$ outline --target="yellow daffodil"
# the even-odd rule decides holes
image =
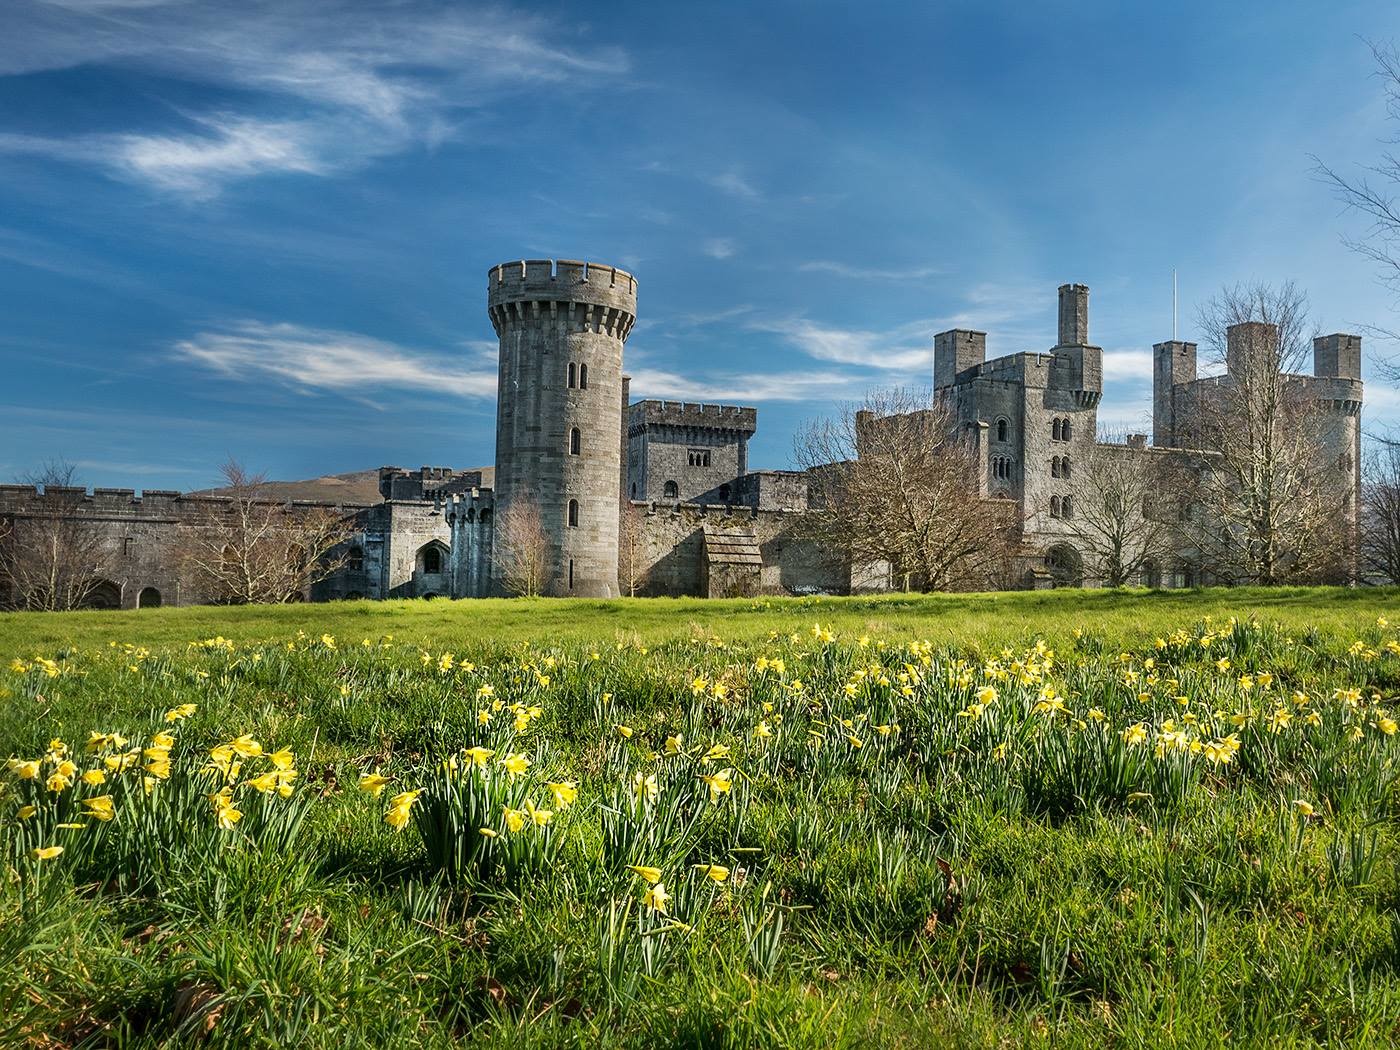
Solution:
[[[654,774],[644,774],[640,772],[635,775],[633,783],[635,793],[644,801],[655,801],[659,795],[659,784]]]
[[[1300,799],[1293,800],[1293,806],[1300,816],[1304,818],[1309,818],[1313,816],[1315,812],[1314,807],[1307,801]]]
[[[618,724],[614,727],[620,735],[625,739],[633,737],[633,728],[623,724]]]
[[[694,864],[691,868],[718,884],[726,881],[730,875],[730,868],[721,865],[709,864]]]
[[[516,810],[506,805],[503,809],[503,816],[508,830],[513,833],[517,833],[524,827],[526,820],[526,813],[520,810]]]
[[[700,779],[706,783],[709,789],[711,800],[715,800],[722,794],[729,792],[732,786],[732,776],[734,772],[732,768],[727,768],[711,775],[701,775]]]
[[[530,760],[520,753],[508,753],[500,763],[512,777],[523,774],[530,766]]]
[[[31,850],[31,857],[36,860],[42,861],[56,858],[64,852],[64,847],[55,845],[52,846],[38,847]]]
[[[556,806],[561,809],[565,808],[576,801],[578,793],[576,783],[571,782],[550,782],[545,785],[550,792]]]
[[[659,881],[648,887],[642,898],[643,904],[658,913],[663,915],[667,914],[667,905],[671,898],[670,894],[666,890],[664,884]]]
[[[494,756],[495,751],[478,745],[466,750],[464,754],[469,757],[474,768],[483,768],[489,759]]]
[[[643,865],[629,865],[628,870],[632,871],[641,877],[650,884],[655,884],[659,882],[662,877],[662,873],[661,869],[656,867]]]
[[[92,816],[101,821],[106,822],[112,820],[115,814],[112,795],[104,795],[84,799],[81,804],[88,809],[88,815]]]
[[[7,769],[20,780],[34,779],[39,775],[41,764],[39,760],[24,760],[12,758],[7,761]]]

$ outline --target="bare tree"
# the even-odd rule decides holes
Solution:
[[[1400,584],[1400,442],[1383,440],[1366,461],[1362,487],[1360,528],[1363,571],[1368,578],[1381,583]]]
[[[1195,387],[1187,443],[1211,453],[1193,473],[1183,531],[1210,571],[1224,582],[1270,584],[1336,579],[1347,559],[1349,510],[1344,474],[1325,454],[1326,418],[1321,405],[1309,395],[1301,371],[1312,345],[1305,294],[1290,282],[1277,287],[1261,284],[1225,288],[1199,310],[1198,322],[1205,345],[1225,367],[1225,373]]]
[[[1175,514],[1161,499],[1168,475],[1164,457],[1148,448],[1129,446],[1125,434],[1097,442],[1076,460],[1065,485],[1072,499],[1073,513],[1061,523],[1075,538],[1085,561],[1084,570],[1110,587],[1122,587],[1149,576],[1172,554]]]
[[[508,594],[515,596],[537,596],[542,594],[550,578],[552,555],[552,545],[537,503],[531,496],[515,497],[497,518],[493,542],[497,553],[501,582]]]
[[[280,603],[300,600],[312,586],[341,569],[345,558],[336,554],[349,538],[352,525],[345,514],[329,506],[298,506],[272,496],[264,474],[252,474],[232,458],[220,470],[225,482],[222,498],[211,501],[186,534],[182,559],[211,601],[227,604]]]
[[[835,417],[810,422],[795,438],[795,459],[810,474],[814,508],[800,522],[805,535],[844,557],[857,575],[872,565],[887,564],[894,576],[917,590],[942,590],[984,587],[993,584],[1017,532],[1013,503],[981,498],[979,457],[970,437],[961,431],[946,404],[925,393],[896,388],[870,392],[861,408],[850,407]]]
[[[1381,282],[1400,298],[1400,157],[1387,148],[1375,164],[1361,166],[1355,177],[1346,177],[1314,156],[1315,174],[1332,188],[1340,201],[1369,220],[1370,226],[1358,237],[1345,239],[1346,245],[1379,265]],[[1400,124],[1400,53],[1393,44],[1369,43],[1383,87],[1388,118]],[[1400,381],[1400,359],[1376,362],[1380,369],[1391,381]],[[1382,328],[1370,327],[1371,332],[1392,340],[1400,339],[1400,333]],[[1388,147],[1400,143],[1398,136],[1383,141]]]
[[[623,501],[620,512],[619,531],[619,591],[635,598],[639,588],[645,585],[648,572],[643,515],[627,501]]]
[[[111,558],[99,527],[83,518],[81,492],[75,485],[75,467],[58,459],[18,479],[38,489],[27,510],[0,526],[0,599],[13,608],[53,611],[67,610],[98,604],[115,604],[116,597],[107,593],[110,589]]]

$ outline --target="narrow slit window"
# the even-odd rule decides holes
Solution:
[[[577,527],[579,523],[579,503],[575,498],[568,501],[567,512],[567,523],[569,527]]]

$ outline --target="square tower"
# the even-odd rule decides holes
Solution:
[[[934,346],[934,387],[938,389],[955,385],[960,374],[986,362],[986,332],[956,329],[936,334]]]
[[[1161,447],[1178,447],[1184,438],[1178,431],[1176,387],[1196,381],[1197,375],[1197,344],[1172,339],[1153,346],[1153,445]]]
[[[1361,379],[1361,336],[1334,332],[1334,334],[1314,338],[1314,376],[1320,377]]]

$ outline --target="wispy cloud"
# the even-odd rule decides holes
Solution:
[[[464,369],[456,357],[415,350],[359,334],[292,325],[241,321],[220,329],[202,332],[173,346],[175,358],[204,365],[231,379],[247,382],[273,379],[298,389],[364,395],[386,388],[477,398],[494,398],[497,385],[497,371]]]
[[[718,260],[724,260],[730,258],[736,254],[737,246],[734,240],[727,238],[709,238],[702,243],[701,250],[705,255]]]
[[[1153,360],[1151,351],[1137,348],[1126,348],[1115,350],[1106,350],[1103,355],[1103,374],[1105,382],[1125,381],[1132,382],[1151,380],[1153,372]]]
[[[849,373],[838,371],[815,372],[810,369],[790,372],[717,374],[699,377],[686,376],[660,369],[643,368],[631,370],[632,380],[631,391],[634,396],[691,400],[747,403],[789,401],[796,402],[848,395],[852,387],[852,378]]]
[[[69,161],[87,162],[103,166],[115,175],[161,190],[173,191],[201,199],[214,195],[227,180],[271,173],[323,174],[333,166],[331,143],[322,141],[324,132],[311,122],[262,122],[244,118],[217,116],[200,118],[201,133],[177,135],[98,134],[62,138],[0,133],[0,152],[38,154]]]
[[[887,280],[894,281],[927,279],[945,272],[940,267],[924,266],[904,268],[892,267],[887,268],[854,266],[837,261],[815,260],[802,263],[798,269],[804,272],[823,272],[854,279],[871,280]]]
[[[744,176],[737,169],[732,169],[723,173],[707,176],[705,180],[714,187],[731,196],[749,201],[758,201],[762,196],[761,192]]]
[[[888,332],[879,332],[822,325],[804,318],[791,318],[782,320],[756,322],[750,326],[754,330],[775,333],[807,355],[818,360],[892,372],[918,372],[932,367],[932,322],[922,321],[912,323]]]
[[[114,175],[168,192],[206,198],[229,181],[265,173],[330,174],[415,145],[433,146],[457,133],[461,119],[492,96],[537,85],[614,78],[628,69],[627,55],[615,46],[592,43],[574,50],[554,45],[555,29],[544,20],[501,10],[380,5],[372,15],[351,16],[337,4],[302,0],[254,0],[236,5],[162,3],[157,0],[17,0],[7,47],[0,54],[0,76],[93,65],[124,66],[241,92],[245,110],[179,115],[180,125],[160,134],[113,129],[110,133],[67,136],[7,135],[0,139],[0,151],[40,153],[56,158],[99,165]]]

